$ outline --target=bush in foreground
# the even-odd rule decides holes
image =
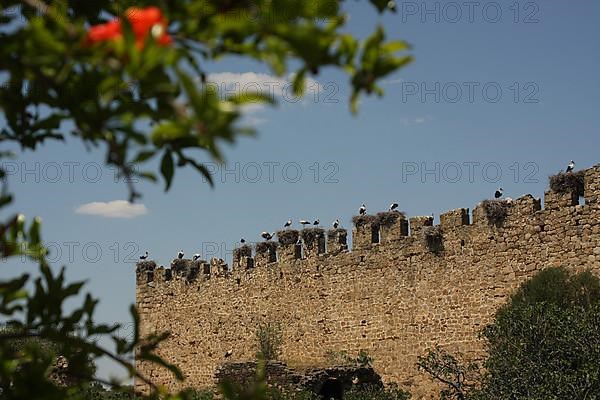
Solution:
[[[600,399],[600,307],[600,280],[590,272],[573,273],[564,268],[548,268],[521,286],[506,305],[498,310],[492,323],[484,329],[483,336],[486,341],[488,356],[482,367],[486,372],[479,381],[472,385],[464,385],[464,372],[478,369],[456,361],[454,357],[437,349],[419,360],[420,367],[445,386],[442,395],[442,399],[487,400],[505,399],[520,400],[538,399],[551,400],[576,399]]]

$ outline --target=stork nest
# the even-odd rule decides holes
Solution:
[[[273,241],[263,241],[265,242],[260,242],[255,245],[256,254],[257,253],[263,253],[267,252],[267,251],[271,253],[275,252],[278,246],[278,243]]]
[[[300,235],[299,231],[291,229],[287,230],[282,230],[277,232],[277,236],[279,244],[283,245],[287,245],[296,244]]]
[[[174,259],[171,264],[171,270],[177,275],[186,276],[188,273],[191,264],[191,260],[185,259]]]
[[[375,215],[376,219],[375,223],[380,226],[389,227],[393,225],[399,218],[405,219],[405,215],[404,212],[396,211],[388,211],[386,212],[381,212]]]
[[[505,220],[508,215],[509,208],[511,207],[511,203],[506,200],[488,200],[490,199],[482,201],[482,206],[487,217],[489,225],[494,225],[498,227],[502,226]]]
[[[324,235],[325,230],[321,228],[306,228],[308,229],[303,229],[301,232],[301,236],[303,241],[306,245],[310,245]]]
[[[252,247],[248,245],[244,245],[240,247],[233,250],[233,258],[235,261],[239,261],[242,257],[251,257],[252,253]]]
[[[577,172],[572,172],[568,173],[562,172],[555,175],[549,177],[549,183],[551,190],[557,193],[575,193],[579,196],[584,196],[584,171],[579,171]]]
[[[327,235],[331,237],[338,236],[346,236],[347,234],[347,230],[342,228],[332,228],[327,231]]]
[[[156,264],[154,261],[148,260],[142,260],[136,263],[136,272],[140,273],[143,272],[152,271],[156,269]]]
[[[426,247],[434,254],[438,255],[444,250],[443,241],[443,232],[441,226],[430,226],[424,228],[423,233],[423,239]]]
[[[358,227],[370,224],[372,224],[377,221],[377,217],[372,215],[357,215],[352,218],[353,225],[358,228]]]

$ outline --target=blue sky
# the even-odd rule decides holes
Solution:
[[[282,98],[275,109],[252,107],[245,118],[260,131],[257,138],[244,138],[225,150],[228,172],[214,164],[216,187],[212,190],[193,170],[178,171],[171,191],[165,195],[162,185],[138,184],[144,195],[137,216],[128,219],[76,213],[80,206],[94,202],[110,202],[127,198],[125,183],[115,181],[113,171],[103,166],[103,152],[89,152],[76,142],[46,144],[36,152],[19,153],[9,185],[16,195],[15,209],[29,216],[40,215],[44,222],[44,237],[54,250],[51,260],[57,265],[68,265],[69,278],[89,280],[88,290],[101,299],[98,316],[103,321],[129,322],[127,311],[135,296],[134,260],[147,249],[157,262],[167,265],[181,248],[189,255],[198,252],[230,259],[230,252],[242,236],[253,242],[262,230],[278,230],[287,219],[318,218],[325,224],[339,217],[344,227],[350,228],[350,219],[363,201],[371,211],[383,210],[394,200],[409,216],[438,214],[455,207],[473,207],[500,186],[513,198],[528,193],[542,197],[549,175],[563,168],[573,158],[580,169],[598,163],[599,134],[600,78],[597,72],[600,61],[600,3],[590,0],[565,1],[549,0],[542,2],[478,2],[471,16],[463,2],[399,2],[399,14],[378,17],[365,2],[347,1],[350,33],[365,37],[381,22],[391,38],[401,38],[412,44],[415,62],[384,82],[385,98],[363,98],[358,117],[348,112],[348,80],[340,74],[326,69],[314,80],[310,98],[294,103]],[[215,82],[238,79],[240,84],[278,82],[277,78],[251,74],[270,74],[263,66],[238,60],[226,60],[211,67]],[[15,275],[18,271],[36,271],[29,262],[10,260],[0,270],[0,279]],[[114,371],[105,363],[100,368],[103,376]],[[24,169],[37,171],[23,176]],[[313,99],[318,87],[319,99]]]

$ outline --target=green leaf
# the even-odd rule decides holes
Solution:
[[[154,183],[157,182],[157,178],[155,174],[152,172],[148,171],[144,171],[142,172],[138,172],[137,175],[143,179],[148,180]]]
[[[174,164],[171,152],[172,151],[166,150],[162,158],[161,163],[160,169],[162,175],[165,180],[165,191],[168,191],[171,185],[174,172]]]
[[[405,42],[396,40],[397,41],[391,41],[381,46],[381,50],[384,52],[388,53],[392,53],[409,49],[409,45]]]
[[[141,163],[142,163],[150,159],[156,154],[156,150],[151,150],[147,151],[143,151],[139,152],[133,161],[134,164]]]
[[[28,234],[29,241],[32,245],[36,245],[41,243],[41,232],[40,234],[41,226],[41,219],[37,217],[35,217],[30,227]]]
[[[307,68],[301,68],[295,75],[293,81],[293,88],[294,94],[298,96],[302,96],[304,95],[305,87],[305,78],[307,70]]]

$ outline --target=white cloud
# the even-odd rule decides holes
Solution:
[[[400,118],[400,123],[404,126],[408,126],[419,125],[430,121],[434,118],[426,116],[418,116],[420,117],[409,118],[405,118],[407,117]]]
[[[241,110],[244,115],[249,115],[258,113],[264,111],[266,108],[265,104],[259,103],[249,103],[251,104],[246,104],[242,106],[241,105]]]
[[[79,214],[95,215],[110,218],[134,218],[145,214],[149,211],[144,204],[134,204],[124,200],[116,200],[108,202],[93,202],[81,205],[74,211]]]
[[[381,81],[381,84],[386,85],[391,85],[400,84],[405,81],[404,80],[403,78],[395,78],[391,79],[386,79]]]
[[[294,74],[290,74],[286,77],[279,77],[264,73],[246,72],[242,73],[224,72],[212,73],[207,76],[207,85],[211,85],[217,89],[222,99],[229,96],[257,93],[275,98],[287,103],[305,105],[309,102],[317,102],[323,97],[331,94],[331,89],[328,85],[327,91],[318,81],[309,77],[305,77],[305,97],[300,97],[295,95],[293,89],[293,84]],[[243,104],[240,109],[243,115],[243,121],[246,125],[255,126],[263,124],[270,121],[260,114],[268,109],[267,104],[260,102]]]
[[[297,99],[293,92],[292,85],[294,74],[290,74],[286,77],[279,77],[263,73],[246,72],[242,73],[222,72],[209,74],[206,81],[210,84],[216,85],[219,91],[222,95],[255,93],[259,93],[276,97],[282,97],[287,100],[295,102]],[[305,77],[305,92],[324,91],[323,87],[315,80],[309,77]]]
[[[260,117],[256,116],[245,116],[244,119],[245,124],[251,127],[256,127],[265,123],[269,121],[267,118]]]
[[[242,120],[244,124],[251,127],[255,127],[264,124],[269,120],[260,114],[265,111],[267,108],[265,104],[261,103],[251,103],[240,106],[240,110],[243,118]]]

